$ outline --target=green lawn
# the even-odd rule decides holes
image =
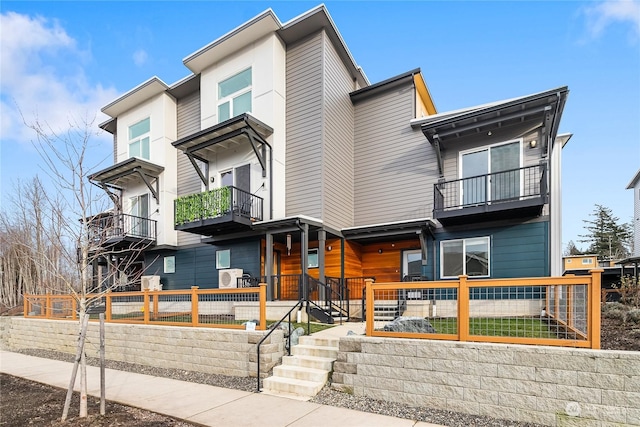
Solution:
[[[469,328],[470,335],[488,336],[503,336],[514,337],[537,338],[557,338],[557,335],[550,330],[547,324],[539,319],[522,317],[524,318],[471,318]],[[457,334],[457,319],[453,318],[429,318],[428,320],[438,333],[449,334]]]

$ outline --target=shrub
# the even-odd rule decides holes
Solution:
[[[624,304],[636,308],[640,308],[640,283],[638,278],[630,276],[622,276],[620,282],[620,283],[612,285],[613,288],[618,290],[621,297],[620,301]]]

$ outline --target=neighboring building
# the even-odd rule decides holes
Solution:
[[[561,275],[560,184],[561,151],[571,135],[556,136],[568,92],[567,87],[451,112],[437,113],[419,68],[372,85],[356,64],[324,6],[319,6],[282,25],[270,9],[187,57],[183,63],[193,73],[171,86],[154,77],[102,108],[112,118],[100,126],[114,136],[114,165],[93,175],[91,180],[107,189],[116,203],[113,218],[133,218],[139,233],[122,232],[122,240],[153,239],[138,264],[148,275],[158,275],[165,289],[226,286],[268,280],[270,298],[295,297],[301,275],[308,274],[323,283],[349,283],[353,298],[360,298],[362,277],[375,277],[377,281],[450,279],[462,275],[488,278]]]
[[[586,269],[594,269],[599,267],[598,259],[598,255],[588,255],[572,255],[563,257],[563,270],[565,271],[569,270]]]
[[[626,188],[627,189],[632,189],[633,191],[634,208],[633,221],[633,229],[634,237],[633,243],[634,243],[632,256],[636,257],[640,256],[640,168],[635,175]]]

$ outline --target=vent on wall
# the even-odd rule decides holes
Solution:
[[[219,271],[219,288],[222,289],[237,288],[237,279],[242,277],[243,273],[243,269],[227,269]]]

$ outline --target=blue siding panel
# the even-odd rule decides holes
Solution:
[[[541,277],[548,276],[550,272],[549,257],[549,223],[545,221],[538,222],[481,229],[446,232],[436,234],[436,249],[437,253],[436,262],[437,277],[440,278],[440,242],[446,240],[490,236],[491,240],[490,259],[490,273],[492,278]]]
[[[164,290],[183,289],[189,289],[193,286],[198,286],[202,289],[218,288],[218,273],[215,262],[215,252],[218,250],[231,249],[231,268],[241,268],[244,272],[253,276],[260,276],[260,239],[255,239],[221,245],[205,245],[171,251],[156,251],[145,254],[145,263],[147,267],[144,275],[159,275]],[[175,273],[164,274],[164,256],[175,256]]]

